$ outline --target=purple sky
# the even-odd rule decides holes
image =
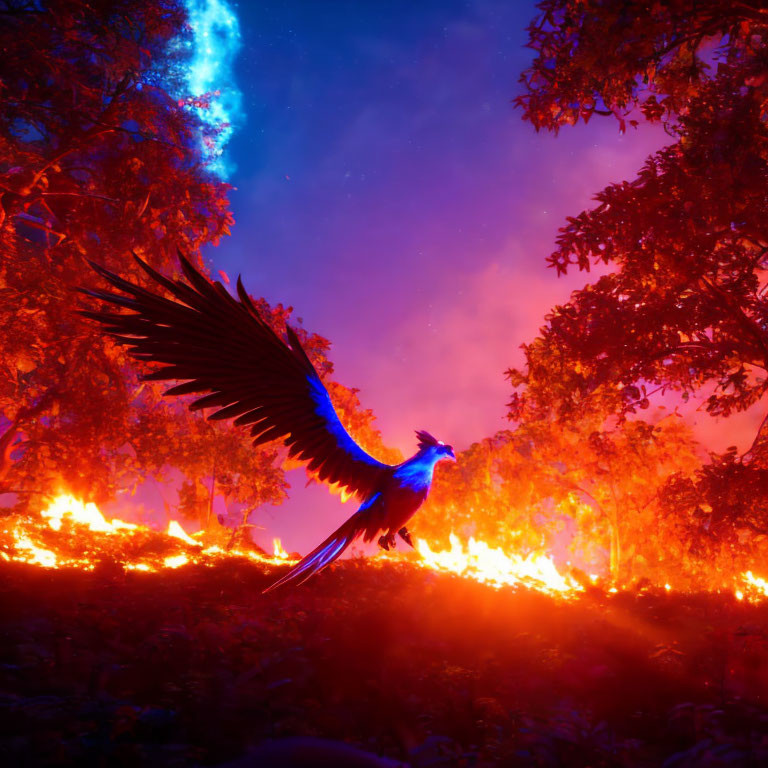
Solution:
[[[413,429],[424,428],[461,449],[505,426],[505,405],[511,393],[502,373],[521,360],[519,345],[533,338],[548,309],[585,281],[582,275],[560,280],[544,265],[564,216],[578,213],[605,184],[634,176],[647,154],[667,141],[663,133],[646,129],[621,137],[615,121],[605,120],[563,131],[560,136],[536,134],[509,102],[518,92],[517,78],[531,57],[524,29],[534,15],[533,3],[485,2],[277,3],[242,4],[240,12],[244,46],[238,72],[248,120],[230,147],[238,169],[232,178],[236,225],[230,238],[208,253],[216,268],[242,276],[251,293],[294,306],[306,327],[331,339],[337,380],[360,389],[361,402],[375,411],[385,441],[410,456],[415,447]],[[255,520],[268,527],[261,540],[281,534],[288,548],[306,551],[353,510],[320,488],[302,490],[303,474],[292,473],[293,497],[287,505],[258,512]]]

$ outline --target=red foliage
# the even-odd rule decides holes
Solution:
[[[0,77],[0,214],[0,325],[4,341],[0,373],[0,411],[19,436],[5,487],[26,492],[65,486],[95,499],[109,495],[131,470],[131,455],[125,448],[135,430],[134,401],[142,396],[124,356],[87,323],[76,316],[77,287],[95,285],[95,276],[87,262],[88,258],[141,279],[130,253],[134,249],[160,270],[174,270],[176,246],[195,254],[203,244],[218,241],[232,223],[225,186],[208,175],[199,160],[194,119],[178,108],[159,83],[158,72],[168,64],[167,45],[184,20],[179,3],[103,2],[88,4],[74,0],[62,0],[38,9],[10,3],[2,13]],[[143,402],[151,408],[158,396],[144,389]]]
[[[19,491],[22,507],[43,493],[65,489],[90,500],[101,501],[144,480],[149,472],[159,476],[174,468],[184,474],[184,511],[211,525],[211,493],[246,504],[245,514],[260,503],[280,503],[286,484],[275,447],[254,451],[244,436],[225,425],[208,425],[183,409],[162,404],[158,387],[138,383],[136,367],[90,323],[76,316],[77,288],[94,286],[97,279],[87,260],[93,260],[143,285],[146,277],[131,258],[132,250],[165,274],[175,274],[177,247],[200,264],[200,248],[228,235],[233,221],[227,198],[228,186],[208,173],[200,147],[200,126],[194,113],[165,90],[175,73],[179,47],[167,44],[184,30],[185,14],[180,2],[55,0],[40,7],[26,3],[0,3],[0,249],[0,332],[4,340],[0,369],[0,491]],[[381,439],[371,425],[372,413],[362,411],[353,391],[336,384],[344,415],[374,449]],[[327,377],[332,372],[326,339],[299,331],[309,353]],[[281,330],[292,310],[260,303],[260,309]]]
[[[612,271],[552,310],[538,338],[525,347],[526,369],[508,372],[513,385],[520,388],[509,405],[511,418],[571,421],[629,415],[648,407],[652,393],[674,391],[684,399],[703,395],[708,413],[723,417],[761,403],[768,386],[768,302],[764,291],[768,276],[768,127],[768,14],[763,3],[676,0],[664,3],[545,0],[528,32],[537,57],[522,79],[526,91],[516,100],[534,126],[551,130],[601,113],[615,116],[623,129],[626,120],[663,121],[674,143],[650,157],[634,181],[612,184],[597,195],[597,206],[567,220],[549,261],[559,274],[575,267],[587,271],[595,263],[608,265]],[[765,496],[749,497],[768,458],[768,438],[763,430],[746,456],[720,457],[696,482],[702,521],[715,506],[714,519],[729,519],[732,543],[740,530],[764,530]],[[752,500],[750,504],[722,505],[729,493]],[[744,481],[739,490],[727,484]],[[736,462],[744,471],[728,470]]]

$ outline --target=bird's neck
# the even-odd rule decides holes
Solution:
[[[433,453],[428,451],[421,451],[399,466],[395,473],[395,477],[404,484],[416,489],[428,489],[431,484],[435,465],[440,458]]]

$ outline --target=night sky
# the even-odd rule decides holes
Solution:
[[[362,404],[374,410],[385,441],[410,456],[415,449],[414,429],[425,428],[460,450],[505,426],[505,405],[511,393],[503,371],[521,361],[520,344],[533,338],[547,311],[586,281],[582,274],[559,280],[544,264],[566,215],[576,215],[605,184],[634,176],[647,154],[666,143],[663,131],[646,129],[621,137],[616,121],[606,119],[551,135],[537,134],[510,102],[519,91],[517,79],[531,58],[524,29],[535,13],[533,2],[404,2],[369,0],[362,2],[243,2],[238,8],[243,45],[235,71],[246,117],[227,150],[236,168],[230,178],[236,223],[231,237],[206,253],[215,268],[241,274],[250,292],[294,307],[306,328],[330,338],[337,381],[359,388]],[[319,487],[303,490],[304,473],[291,473],[292,498],[286,505],[257,512],[254,521],[267,526],[260,542],[280,534],[288,548],[306,551],[350,514],[350,509]]]

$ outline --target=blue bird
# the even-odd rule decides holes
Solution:
[[[81,314],[100,323],[104,331],[122,345],[137,360],[162,364],[143,379],[155,381],[174,380],[183,382],[169,388],[164,395],[203,395],[190,404],[190,409],[216,408],[209,420],[233,419],[236,426],[249,426],[254,445],[282,439],[290,457],[307,462],[307,469],[327,483],[337,485],[357,497],[361,505],[349,519],[265,592],[297,579],[299,584],[332,563],[359,537],[369,543],[379,535],[378,544],[387,550],[395,546],[396,534],[413,547],[407,524],[429,494],[435,466],[440,460],[455,460],[454,450],[425,431],[417,431],[418,452],[397,466],[381,463],[361,448],[343,427],[320,378],[291,326],[286,325],[287,341],[281,338],[261,316],[238,277],[236,299],[218,282],[209,282],[182,254],[178,254],[185,280],[166,278],[134,255],[141,268],[173,298],[167,298],[134,284],[92,262],[92,267],[119,292],[81,289],[86,295],[132,311],[124,312],[83,310]]]

